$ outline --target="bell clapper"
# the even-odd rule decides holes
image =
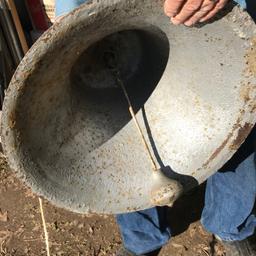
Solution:
[[[171,207],[176,200],[183,192],[183,188],[181,184],[177,181],[169,178],[165,176],[161,168],[157,168],[157,165],[150,150],[147,142],[134,112],[129,96],[125,87],[120,77],[118,70],[116,72],[116,78],[118,83],[122,89],[125,96],[127,100],[129,107],[129,111],[133,119],[141,138],[149,157],[152,164],[153,175],[154,183],[155,183],[154,188],[151,192],[150,198],[152,203],[157,206],[167,206]]]
[[[106,64],[108,68],[112,71],[115,78],[118,84],[118,85],[122,90],[127,101],[129,108],[128,108],[132,118],[135,124],[141,138],[143,144],[147,152],[151,162],[153,171],[155,172],[161,170],[157,168],[157,165],[151,152],[148,144],[143,133],[135,114],[135,112],[131,102],[130,98],[122,80],[120,74],[119,70],[117,66],[115,55],[113,52],[108,52],[106,60]]]
[[[183,192],[183,188],[181,184],[177,181],[169,178],[165,176],[162,169],[157,167],[157,165],[151,152],[148,144],[143,133],[139,123],[136,117],[130,98],[122,80],[116,62],[115,55],[111,52],[108,56],[107,66],[113,73],[118,84],[122,90],[127,101],[129,108],[128,108],[132,118],[138,131],[145,149],[147,152],[152,165],[154,183],[154,187],[151,192],[150,199],[152,203],[156,206],[169,206],[171,207],[176,200]]]
[[[129,111],[135,124],[140,136],[142,140],[142,142],[147,152],[151,162],[153,171],[158,171],[161,169],[157,169],[157,166],[152,154],[150,150],[147,142],[141,128],[137,119],[132,105],[128,94],[126,89],[120,77],[118,70],[116,70],[116,77],[117,81],[123,92],[125,96],[129,106]]]

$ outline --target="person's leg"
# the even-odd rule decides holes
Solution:
[[[127,250],[137,255],[145,254],[153,251],[160,248],[167,243],[171,236],[170,229],[168,225],[167,218],[167,207],[157,207],[141,211],[132,213],[122,214],[116,216],[117,222],[120,228],[124,246]]]
[[[202,215],[201,221],[204,226],[209,232],[213,233],[225,241],[233,241],[242,240],[252,235],[254,232],[256,225],[256,218],[252,211],[254,206],[256,193],[256,182],[255,159],[255,154],[251,154],[245,161],[240,164],[234,172],[217,173],[210,178],[207,182],[207,185],[205,199],[205,206]]]
[[[221,171],[217,173],[208,179],[207,184],[205,198],[205,206],[202,215],[201,222],[208,231],[218,236],[224,241],[240,241],[245,239],[254,233],[256,225],[256,217],[253,212],[256,196],[256,170],[255,159],[256,155],[254,151],[255,150],[256,128],[253,131],[246,141],[232,159],[223,167]]]

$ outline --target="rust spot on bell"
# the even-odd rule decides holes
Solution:
[[[237,150],[246,138],[250,132],[253,127],[253,124],[249,123],[245,123],[242,127],[241,123],[241,119],[239,117],[236,123],[233,127],[232,131],[229,133],[227,137],[223,142],[214,152],[209,158],[203,165],[203,168],[207,168],[210,163],[218,156],[225,147],[232,137],[234,133],[238,128],[238,134],[236,138],[231,144],[229,147],[230,150]],[[240,112],[242,116],[244,112],[244,110],[241,110]]]
[[[252,89],[251,84],[248,82],[247,84],[241,87],[240,94],[241,99],[245,102],[246,102],[250,101],[251,97],[250,99],[250,94]]]
[[[16,116],[14,112],[11,112],[9,118],[9,125],[11,129],[14,129],[16,122]]]
[[[236,138],[232,143],[229,148],[232,150],[237,150],[244,141],[250,132],[253,127],[254,126],[250,123],[245,123],[245,125],[238,130],[238,134]]]
[[[252,40],[251,45],[247,52],[245,56],[246,60],[247,67],[246,70],[249,74],[254,75],[256,75],[256,38],[255,36]]]
[[[232,135],[232,134],[231,132],[228,136],[223,142],[214,152],[207,161],[203,164],[203,168],[206,168],[219,154],[225,147],[230,139]]]
[[[252,105],[254,106],[250,106],[251,108],[250,113],[255,113],[256,109],[256,104]]]

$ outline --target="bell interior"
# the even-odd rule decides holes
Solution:
[[[107,36],[81,51],[76,49],[84,47],[78,46],[59,50],[59,56],[49,53],[34,73],[26,82],[27,88],[20,99],[18,108],[22,114],[17,113],[18,123],[22,144],[21,146],[25,167],[35,184],[34,189],[50,198],[58,198],[58,202],[62,201],[70,205],[75,204],[76,208],[88,202],[91,195],[85,193],[89,186],[97,186],[97,180],[94,180],[93,172],[97,167],[97,157],[93,156],[94,151],[114,138],[116,134],[132,120],[128,110],[128,104],[123,92],[117,82],[117,75],[124,84],[136,112],[140,110],[153,92],[162,76],[169,57],[169,41],[163,32],[156,28],[149,30],[124,30]],[[114,71],[118,70],[119,75]]]

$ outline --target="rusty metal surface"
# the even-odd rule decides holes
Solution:
[[[167,186],[153,195],[155,186],[167,183],[154,178],[148,157],[143,148],[133,123],[130,119],[125,101],[116,90],[113,78],[104,67],[102,54],[113,48],[120,57],[119,62],[132,99],[137,107],[137,116],[160,168],[164,168],[167,175],[180,181],[186,190],[197,183],[201,183],[220,168],[236,151],[255,123],[256,71],[255,57],[256,49],[256,28],[250,17],[238,7],[230,4],[231,11],[218,17],[215,21],[199,27],[172,26],[163,13],[161,0],[142,0],[126,1],[115,0],[111,1],[96,1],[80,7],[60,20],[38,40],[22,61],[13,78],[5,99],[2,121],[2,136],[4,150],[11,167],[24,182],[36,193],[45,197],[57,205],[80,213],[117,213],[148,208],[161,201],[161,193],[166,196],[172,189]],[[98,42],[107,36],[121,31],[127,31],[113,35],[98,46]],[[179,191],[179,185],[173,184],[175,191]],[[89,47],[97,42],[95,48]]]

